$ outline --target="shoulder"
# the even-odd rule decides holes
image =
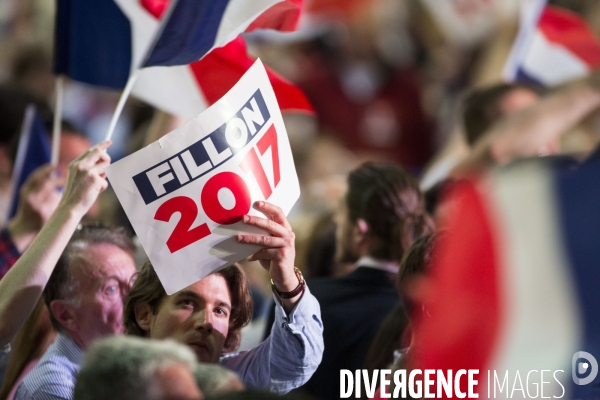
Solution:
[[[67,357],[59,354],[46,354],[24,379],[21,386],[25,386],[29,392],[35,395],[36,393],[43,394],[55,395],[59,397],[66,394],[71,398],[75,384],[79,366],[69,361]],[[39,398],[46,398],[43,395]]]

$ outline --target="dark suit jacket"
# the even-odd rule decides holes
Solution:
[[[374,336],[383,320],[392,309],[400,303],[393,276],[383,271],[366,267],[360,267],[348,275],[340,278],[319,278],[306,281],[312,293],[320,303],[324,332],[325,347],[322,362],[312,377],[302,388],[317,398],[329,400],[339,398],[340,390],[340,369],[347,369],[351,370],[362,369],[365,356]]]

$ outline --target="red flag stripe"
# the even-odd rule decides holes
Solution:
[[[237,38],[225,46],[215,49],[202,59],[189,65],[201,91],[209,104],[215,103],[238,81],[254,62],[247,54],[244,38],[239,35]],[[283,79],[267,67],[267,72],[279,104],[281,111],[289,111],[293,110],[303,112],[314,113],[312,106],[304,94],[299,88]]]
[[[539,20],[538,27],[547,39],[563,46],[592,67],[596,67],[600,66],[600,41],[589,27],[583,18],[577,14],[561,8],[553,6],[547,6],[544,10]]]
[[[432,317],[422,316],[415,324],[414,360],[416,368],[450,370],[454,373],[461,369],[476,369],[480,370],[478,392],[484,395],[485,389],[482,384],[499,341],[502,312],[501,292],[499,288],[499,254],[496,246],[497,240],[490,222],[487,207],[474,185],[470,183],[464,183],[459,185],[451,196],[454,208],[447,225],[449,229],[449,233],[440,245],[439,253],[434,257],[432,274],[434,298],[427,306]],[[461,391],[467,392],[467,379],[461,379]]]

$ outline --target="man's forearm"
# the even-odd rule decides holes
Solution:
[[[560,136],[576,125],[592,112],[600,106],[600,90],[586,83],[577,83],[547,96],[533,106],[514,114],[498,124],[490,133],[490,144],[481,143],[490,147],[490,154],[494,161],[501,163],[508,162],[515,158],[536,155],[539,149],[553,140],[558,140]]]

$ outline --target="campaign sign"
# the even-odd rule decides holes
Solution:
[[[160,279],[167,293],[171,294],[203,278],[211,273],[258,251],[259,246],[237,243],[235,234],[267,234],[263,231],[243,224],[240,217],[247,214],[265,217],[251,206],[257,201],[264,200],[279,206],[287,214],[299,197],[300,190],[288,138],[276,98],[263,65],[258,59],[242,78],[223,98],[192,120],[148,146],[113,164],[106,169],[107,176]]]

